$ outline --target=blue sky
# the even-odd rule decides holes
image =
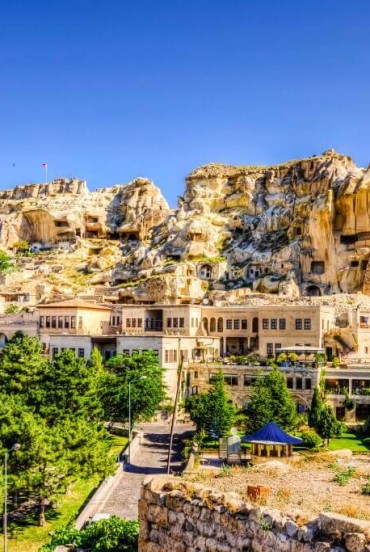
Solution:
[[[214,161],[239,164],[269,164],[321,152],[330,147],[352,156],[359,165],[366,166],[370,160],[369,138],[370,120],[370,2],[365,0],[132,0],[0,0],[0,189],[43,180],[41,162],[49,162],[49,177],[77,176],[88,181],[90,189],[127,182],[136,176],[149,176],[160,187],[173,207],[183,190],[185,175],[198,165]]]

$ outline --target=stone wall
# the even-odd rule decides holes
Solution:
[[[245,502],[235,493],[222,494],[175,477],[159,476],[147,478],[144,482],[139,507],[140,529],[139,552],[303,552],[320,551],[337,552],[345,551],[354,552],[370,552],[370,523],[331,513],[321,514],[318,518],[303,526],[299,526],[293,517],[284,516],[277,511]]]

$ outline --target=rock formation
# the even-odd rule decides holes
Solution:
[[[222,296],[230,290],[243,289],[252,293],[278,294],[294,298],[300,295],[328,295],[336,293],[370,293],[370,169],[361,169],[347,156],[328,150],[323,154],[274,166],[232,166],[214,163],[200,167],[187,176],[185,194],[179,200],[177,209],[170,210],[159,189],[148,179],[138,178],[128,184],[89,192],[84,181],[59,179],[49,184],[24,186],[0,193],[0,243],[3,248],[10,248],[20,240],[28,240],[34,250],[67,243],[66,256],[81,274],[93,274],[85,284],[115,286],[120,301],[186,302],[203,300],[216,292]]]

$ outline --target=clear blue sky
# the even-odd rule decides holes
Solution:
[[[41,162],[49,162],[49,177],[77,176],[88,181],[90,189],[127,182],[136,176],[147,176],[153,179],[173,206],[184,188],[184,176],[198,165],[215,161],[239,164],[268,164],[321,152],[330,147],[353,156],[358,164],[365,165],[370,161],[370,1],[364,0],[0,0],[0,189],[43,180]]]

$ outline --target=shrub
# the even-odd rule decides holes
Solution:
[[[303,433],[301,437],[303,441],[304,446],[311,449],[319,447],[322,443],[322,440],[320,436],[314,431],[308,431],[310,432]]]
[[[369,482],[362,486],[361,490],[361,494],[368,496],[370,496],[370,479]]]
[[[112,516],[111,518],[102,520],[89,525],[81,531],[74,528],[71,524],[63,528],[56,531],[52,536],[50,543],[40,549],[46,552],[53,551],[57,545],[71,544],[79,548],[86,548],[94,552],[136,552],[138,549],[138,543],[139,525],[138,521],[132,521]]]
[[[353,477],[353,476],[355,472],[355,468],[351,467],[348,467],[347,469],[343,471],[338,473],[334,476],[333,481],[337,483],[338,485],[343,486],[347,485],[351,477]]]

